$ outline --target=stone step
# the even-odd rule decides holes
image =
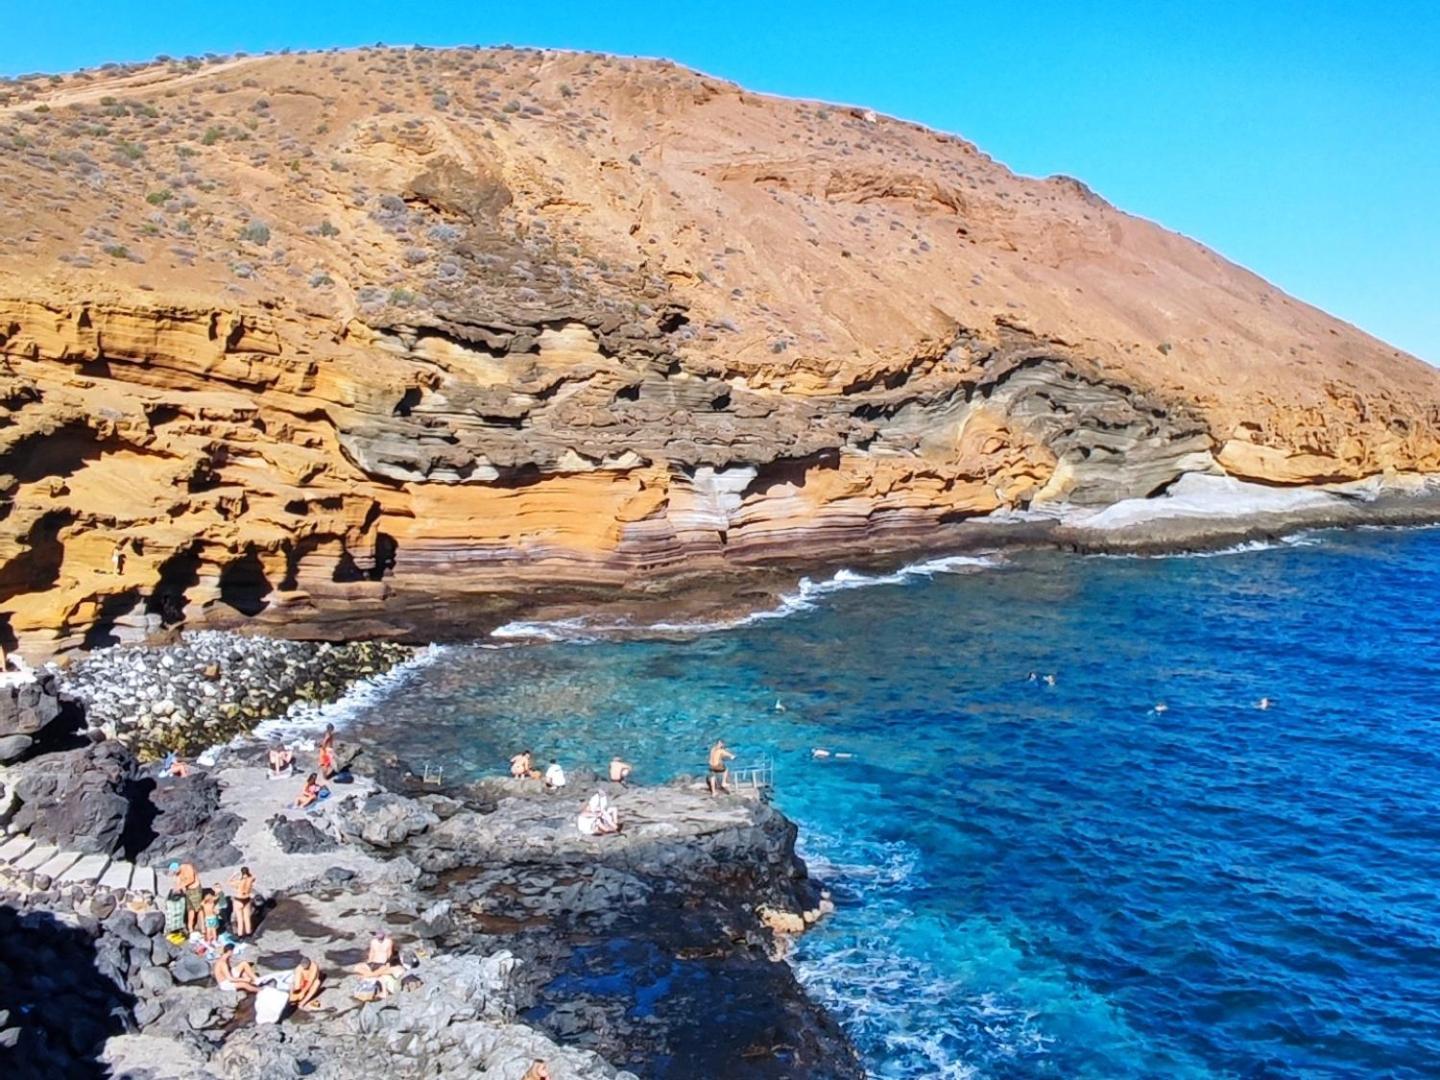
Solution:
[[[101,888],[114,889],[129,889],[135,869],[134,865],[123,860],[113,860],[98,881]]]
[[[79,853],[61,851],[56,854],[48,861],[37,868],[37,873],[49,876],[53,881],[76,863],[80,857]]]
[[[94,884],[98,881],[110,863],[108,855],[98,854],[82,855],[75,864],[59,875],[58,880],[62,883]]]
[[[130,892],[135,893],[148,893],[153,896],[157,895],[156,880],[156,872],[152,867],[136,866],[130,885]]]
[[[47,844],[40,844],[31,849],[28,853],[18,859],[14,864],[18,870],[34,870],[54,857],[59,850],[56,846]]]
[[[36,842],[27,836],[21,835],[12,838],[0,847],[0,861],[7,863],[13,863],[32,850],[35,846]]]

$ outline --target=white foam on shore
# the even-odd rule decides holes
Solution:
[[[283,715],[263,721],[247,736],[239,737],[266,741],[297,738],[323,731],[328,723],[341,730],[363,712],[373,709],[394,692],[419,670],[434,663],[448,651],[448,647],[432,644],[417,651],[415,655],[383,672],[351,684],[342,696],[329,703],[294,701]]]
[[[905,585],[941,574],[974,572],[999,565],[1002,560],[996,555],[955,555],[935,558],[908,565],[888,574],[867,574],[842,568],[829,578],[817,581],[805,577],[800,580],[794,592],[781,594],[776,606],[728,619],[638,624],[623,619],[604,621],[584,616],[553,620],[521,620],[504,624],[491,632],[491,639],[508,644],[548,642],[591,643],[619,638],[700,634],[735,629],[816,609],[821,598],[837,592],[883,585]]]
[[[1203,559],[1319,545],[1324,541],[1315,531],[1307,531],[1277,538],[1272,540],[1251,540],[1220,548],[1205,550],[1147,553],[1131,552],[1101,552],[1086,554],[1086,558],[1160,560],[1179,559]]]

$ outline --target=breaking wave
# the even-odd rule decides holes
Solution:
[[[868,574],[842,568],[829,578],[817,581],[807,577],[801,579],[793,592],[779,595],[776,606],[725,619],[702,619],[680,622],[637,623],[623,618],[606,620],[585,616],[551,620],[519,620],[504,624],[491,632],[491,641],[506,644],[549,642],[590,643],[620,638],[685,636],[735,629],[814,610],[824,596],[847,590],[888,585],[904,585],[932,578],[936,575],[973,572],[997,566],[1003,560],[997,555],[953,555],[922,561],[885,574]]]

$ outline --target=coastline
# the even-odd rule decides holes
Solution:
[[[50,874],[0,856],[0,913],[28,933],[10,935],[0,960],[13,970],[42,969],[30,952],[63,951],[85,971],[91,954],[100,977],[46,1014],[10,1016],[10,1039],[43,1059],[151,1069],[153,1076],[248,1076],[256,1071],[348,1077],[384,1061],[382,1075],[462,1075],[478,1065],[507,1078],[537,1056],[549,1059],[555,1080],[601,1080],[692,1075],[703,1060],[733,1076],[859,1077],[856,1054],[832,1018],[807,998],[784,958],[787,939],[817,921],[829,905],[795,853],[796,827],[766,803],[737,795],[714,800],[694,781],[625,789],[577,769],[566,792],[551,794],[538,783],[497,779],[461,786],[428,785],[380,748],[340,744],[356,776],[314,814],[286,808],[296,783],[267,780],[261,743],[236,737],[189,777],[149,779],[116,740],[87,738],[74,747],[51,730],[49,741],[0,773],[6,796],[7,846],[37,842],[92,853],[74,867]],[[334,983],[326,1012],[287,1021],[279,1029],[256,1026],[245,996],[214,988],[207,964],[161,935],[167,863],[173,858],[194,861],[205,884],[222,883],[243,863],[255,870],[264,896],[258,936],[247,958],[271,973],[286,970],[301,953],[317,957]],[[421,992],[361,1006],[343,972],[378,924],[420,955]],[[625,827],[617,837],[586,838],[575,830],[575,807],[594,788],[608,791]],[[33,777],[57,771],[86,777],[85,784],[40,798]],[[119,887],[106,876],[129,866],[148,868],[144,886]],[[673,987],[638,1016],[635,1001],[655,979]],[[105,797],[129,802],[94,829],[94,806]],[[133,853],[137,820],[146,842]],[[37,683],[53,696],[53,676]],[[65,1043],[65,1024],[81,1032]]]

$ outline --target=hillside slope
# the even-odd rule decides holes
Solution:
[[[170,623],[333,608],[380,613],[392,597],[569,584],[618,586],[673,572],[742,566],[778,555],[821,557],[846,545],[917,543],[943,523],[1044,501],[1101,504],[1160,491],[1187,471],[1291,485],[1440,470],[1440,372],[1282,293],[1202,246],[1112,208],[1073,179],[1020,179],[963,140],[856,109],[759,96],[666,63],[514,50],[374,50],[118,68],[0,85],[0,486],[0,642],[45,650]]]

